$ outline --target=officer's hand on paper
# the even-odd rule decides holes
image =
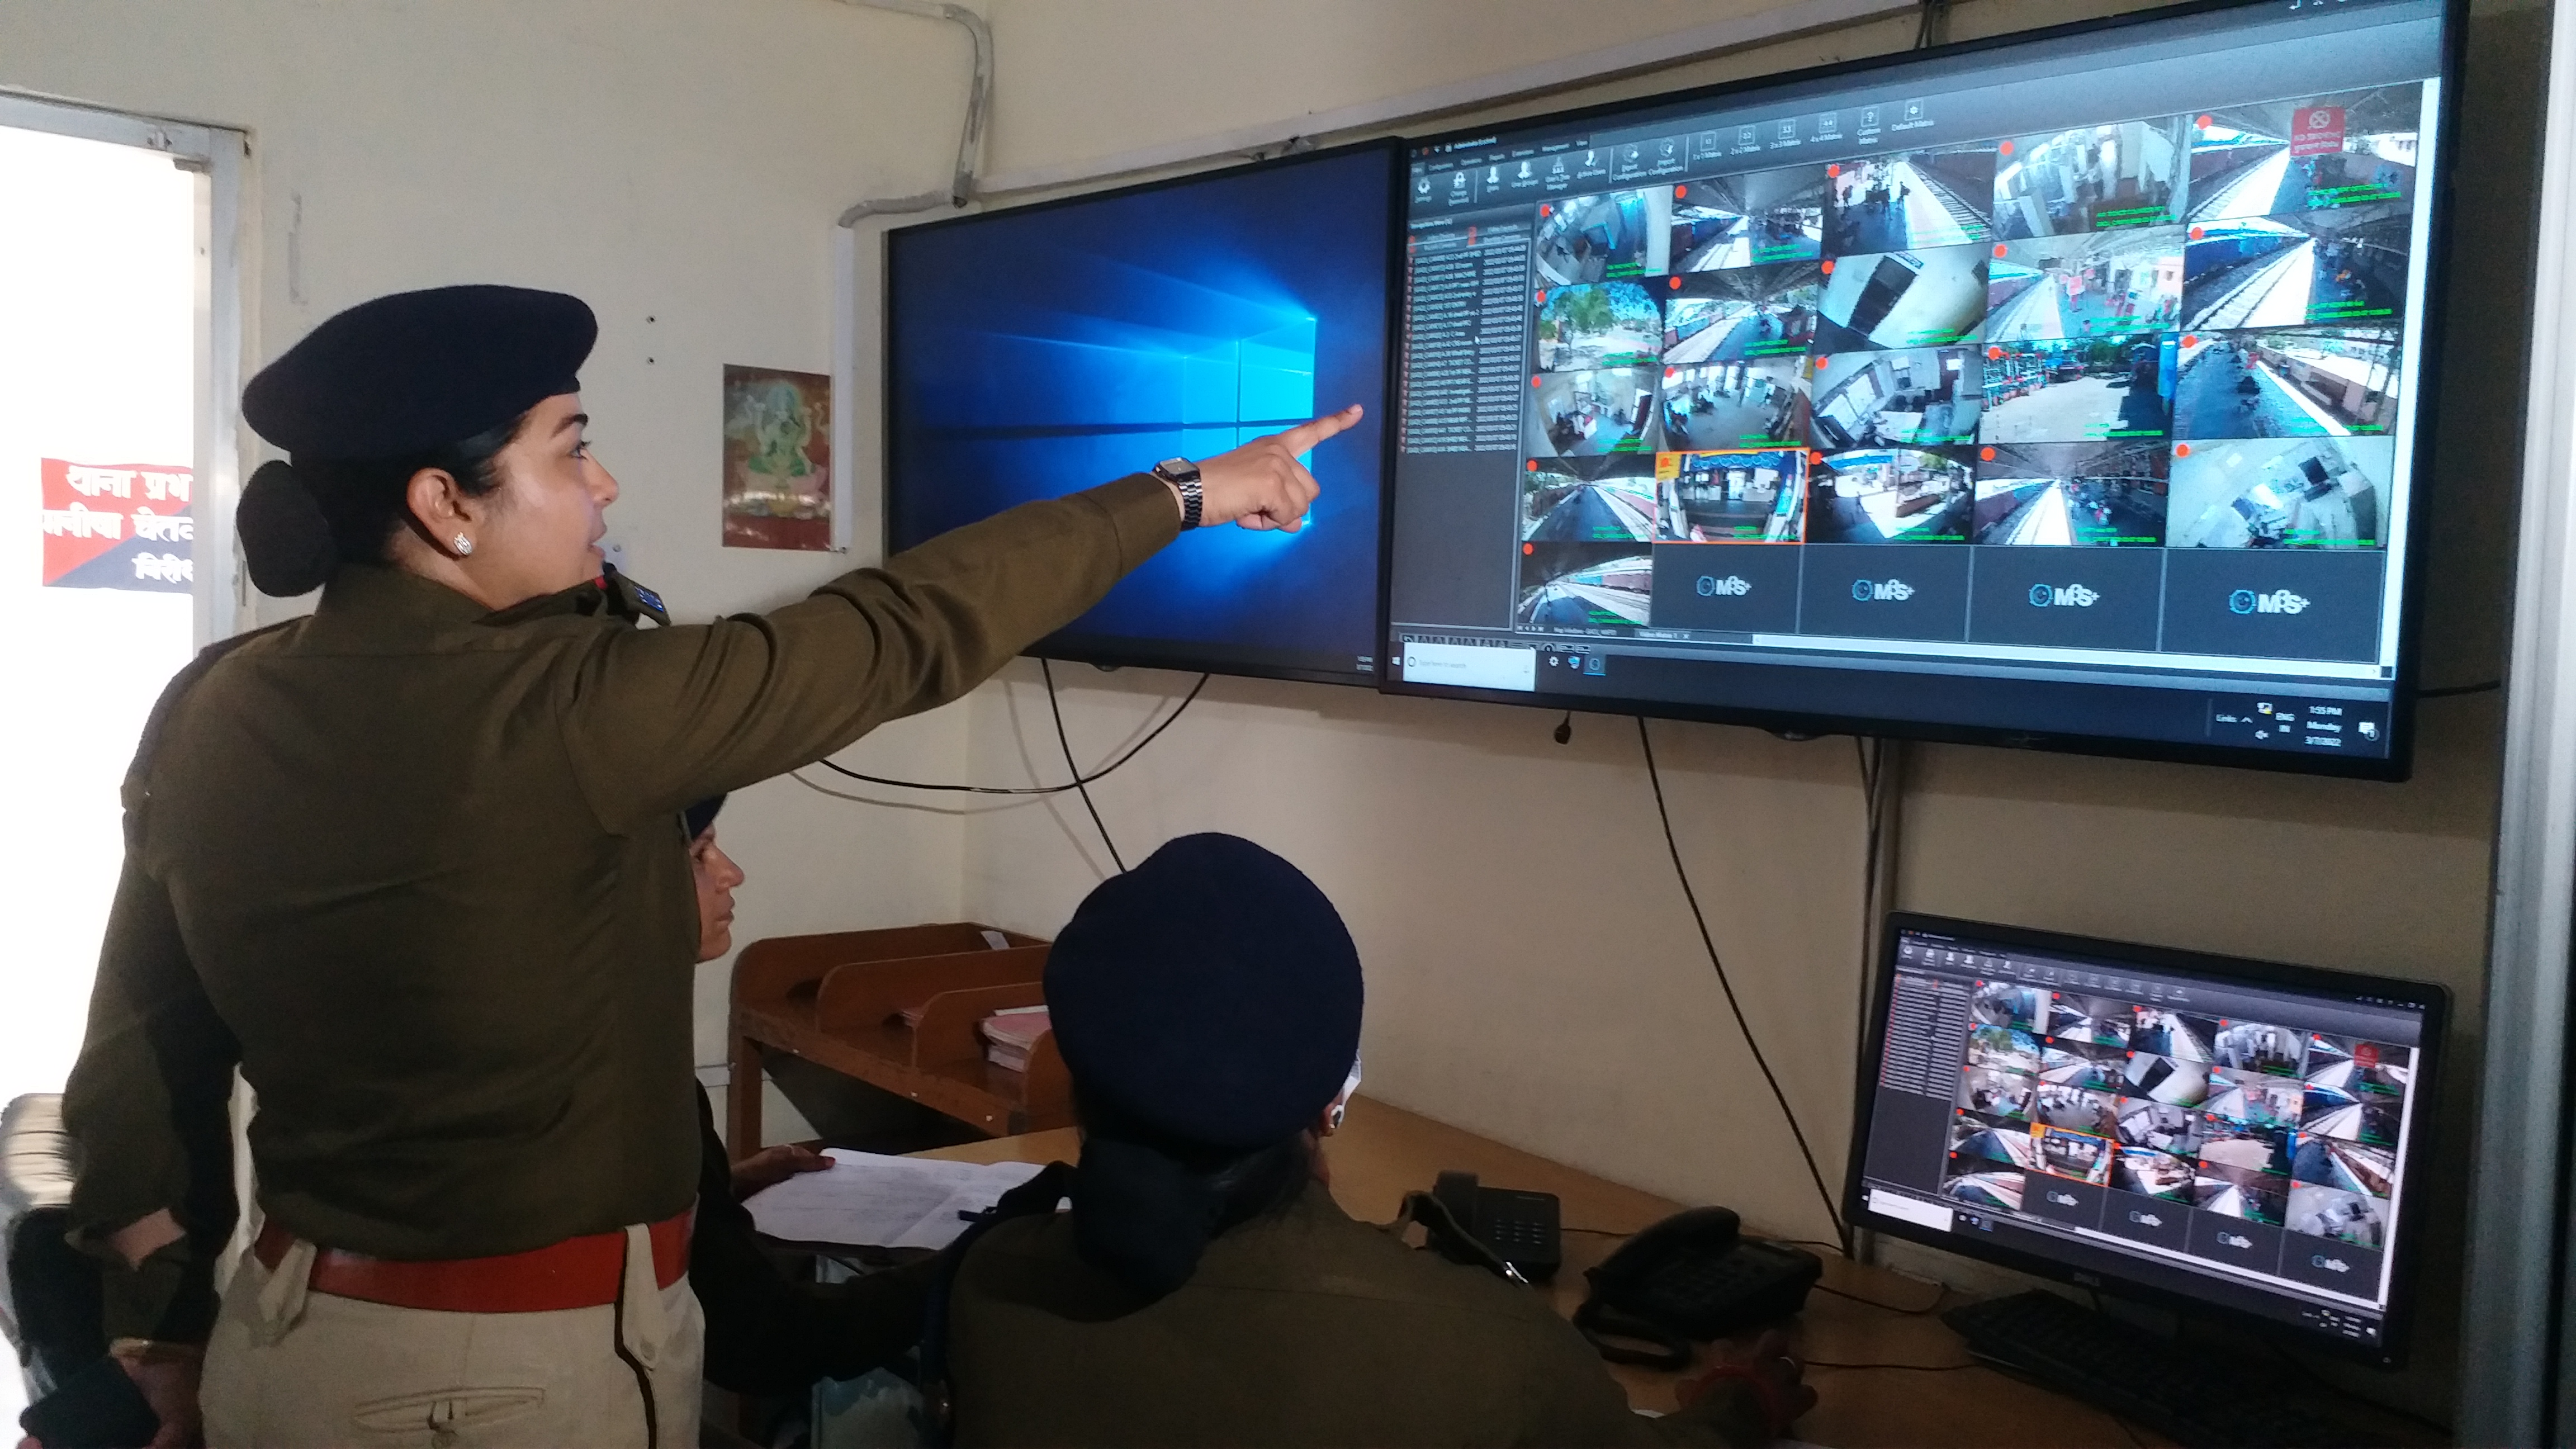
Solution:
[[[1199,462],[1203,527],[1231,523],[1250,529],[1295,531],[1301,528],[1308,508],[1320,489],[1312,475],[1298,460],[1300,455],[1359,422],[1364,410],[1357,404]]]

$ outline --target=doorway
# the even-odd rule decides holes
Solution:
[[[150,705],[199,644],[233,629],[229,512],[233,431],[226,423],[240,349],[231,234],[241,150],[237,134],[0,96],[0,619],[0,800],[9,803],[0,838],[0,919],[8,922],[9,950],[0,953],[0,1099],[60,1091],[80,1044],[94,969],[122,858],[120,784]],[[0,1408],[13,1423],[22,1384],[0,1372]]]

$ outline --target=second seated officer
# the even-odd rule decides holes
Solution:
[[[1355,409],[1206,460],[1019,507],[832,582],[781,610],[690,627],[638,629],[659,601],[603,569],[597,543],[619,486],[589,451],[575,376],[597,334],[590,308],[563,294],[476,285],[385,296],[328,319],[249,384],[243,416],[292,460],[264,466],[245,489],[238,522],[253,581],[272,595],[324,589],[316,612],[191,665],[162,697],[124,786],[128,846],[65,1114],[81,1155],[73,1233],[105,1266],[108,1335],[176,1445],[194,1433],[202,1367],[203,1432],[212,1444],[689,1444],[697,1432],[702,1323],[684,1265],[700,1157],[690,1043],[694,915],[683,807],[834,753],[883,721],[958,698],[1032,641],[1070,622],[1189,523],[1296,528],[1316,488],[1295,456],[1355,421]],[[211,1274],[235,1218],[227,1105],[235,1065],[259,1099],[249,1136],[265,1227],[218,1302]]]

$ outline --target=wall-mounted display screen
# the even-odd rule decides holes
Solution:
[[[1863,1077],[1846,1205],[1852,1222],[1981,1258],[2096,1283],[2105,1281],[2262,1319],[2360,1356],[2391,1362],[2401,1356],[2409,1288],[2404,1262],[2420,1233],[2426,1097],[2438,1068],[2448,998],[2440,987],[1900,914],[1891,919]]]
[[[1415,145],[1409,158],[1401,427],[1392,512],[1385,683],[1405,691],[2389,776],[2405,773],[2411,716],[2410,599],[2421,510],[2440,127],[2452,35],[2440,0],[2266,0],[2045,33],[1506,126]]]
[[[887,547],[895,551],[1021,502],[1060,495],[1177,457],[1204,458],[1356,401],[1370,409],[1364,422],[1316,448],[1307,460],[1323,489],[1305,528],[1293,533],[1211,527],[1179,540],[1122,581],[1096,608],[1031,652],[1048,657],[1374,684],[1393,210],[1399,153],[1392,142],[1291,158],[1154,185],[900,229],[886,239]]]

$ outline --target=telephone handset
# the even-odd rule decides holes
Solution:
[[[1481,1186],[1473,1173],[1442,1171],[1430,1193],[1408,1193],[1396,1230],[1417,1222],[1425,1227],[1428,1247],[1459,1263],[1486,1267],[1509,1279],[1532,1284],[1550,1279],[1562,1262],[1558,1199],[1552,1194]]]
[[[1607,1360],[1671,1369],[1688,1366],[1692,1341],[1707,1341],[1792,1316],[1802,1309],[1809,1289],[1821,1276],[1821,1260],[1795,1247],[1741,1237],[1739,1216],[1723,1206],[1689,1209],[1642,1230],[1586,1275],[1592,1290],[1573,1320]]]

